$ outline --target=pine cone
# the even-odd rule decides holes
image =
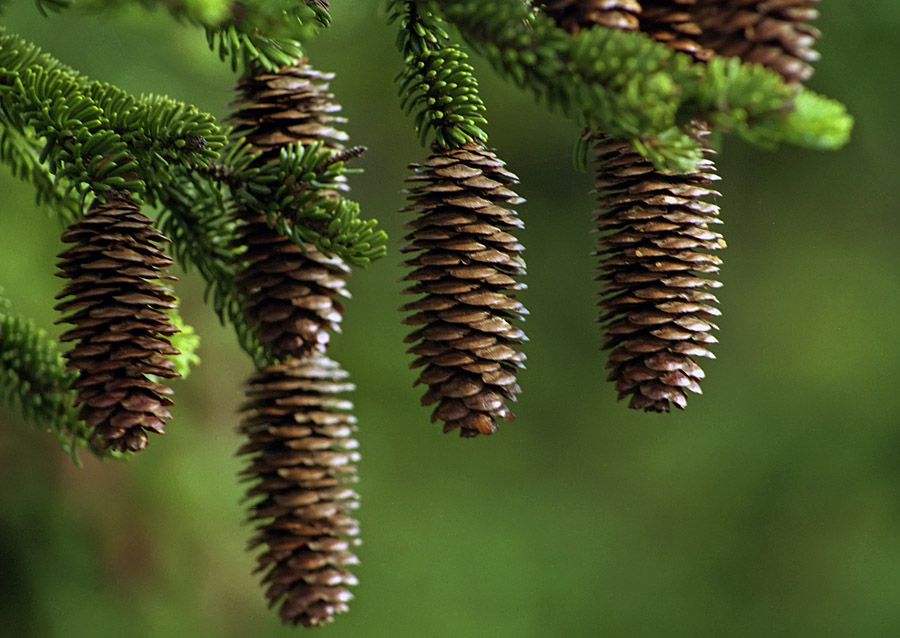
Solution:
[[[640,30],[656,40],[664,43],[673,49],[693,56],[697,61],[707,62],[715,55],[714,51],[699,44],[697,40],[702,32],[690,10],[697,4],[697,0],[642,0],[643,10],[640,17]]]
[[[68,280],[57,299],[72,297],[58,304],[55,310],[72,313],[56,322],[75,325],[61,337],[61,341],[78,341],[66,355],[68,369],[79,373],[73,386],[77,391],[76,405],[81,405],[79,415],[92,430],[92,442],[99,449],[110,448],[121,451],[139,451],[148,445],[147,432],[163,433],[165,420],[171,417],[166,407],[172,405],[170,388],[149,379],[147,375],[169,378],[178,376],[168,355],[179,354],[166,338],[177,332],[165,311],[176,307],[172,291],[154,280],[174,278],[163,273],[173,262],[156,244],[169,241],[154,229],[152,220],[143,215],[133,200],[121,198],[93,204],[83,218],[73,223],[62,236],[62,242],[76,244],[59,255],[60,276]]]
[[[403,323],[421,326],[406,338],[406,343],[419,342],[407,351],[418,356],[410,367],[424,367],[417,382],[430,386],[422,399],[422,405],[438,404],[432,415],[432,421],[443,420],[445,433],[459,428],[463,438],[493,433],[498,427],[495,419],[512,420],[514,416],[503,399],[514,400],[520,391],[515,375],[525,357],[516,347],[526,339],[524,333],[510,322],[527,312],[509,291],[525,288],[514,277],[524,275],[523,248],[507,230],[523,226],[510,206],[524,202],[508,187],[518,180],[491,151],[470,143],[458,149],[436,149],[423,165],[411,165],[415,172],[408,180],[410,205],[402,210],[417,212],[417,218],[404,226],[409,231],[402,251],[419,253],[403,264],[415,269],[404,279],[417,282],[403,292],[425,296],[400,308],[404,311],[415,311]]]
[[[638,16],[641,12],[641,4],[636,0],[540,0],[534,4],[539,6],[563,28],[572,33],[576,33],[595,24],[610,28],[625,30],[637,30],[639,22]]]
[[[347,602],[353,597],[347,588],[358,581],[346,568],[359,562],[351,549],[358,544],[358,523],[348,513],[358,506],[358,495],[348,486],[356,481],[357,443],[352,437],[355,420],[348,412],[353,404],[334,395],[354,388],[337,364],[318,354],[302,360],[294,359],[259,370],[249,379],[242,431],[249,439],[237,453],[250,456],[250,466],[241,474],[252,483],[247,496],[258,500],[251,508],[250,519],[257,522],[257,532],[249,547],[265,546],[265,551],[258,558],[258,572],[265,572],[263,583],[271,606],[280,602],[280,614],[285,624],[321,625],[332,620],[335,614],[347,611]]]
[[[695,19],[702,29],[701,44],[715,51],[718,55],[738,57],[745,62],[758,63],[774,70],[792,82],[801,83],[809,79],[813,73],[812,63],[819,59],[819,55],[813,48],[820,35],[819,30],[806,23],[816,20],[819,12],[813,7],[819,0],[717,0],[710,2],[698,2],[693,8]]]
[[[283,67],[274,73],[259,70],[241,79],[236,89],[240,94],[238,101],[231,106],[238,107],[232,118],[235,136],[244,136],[253,147],[262,154],[261,163],[278,162],[282,147],[299,143],[306,145],[321,141],[326,149],[343,150],[343,142],[348,140],[347,133],[334,127],[347,121],[337,114],[342,110],[329,89],[329,82],[335,74],[319,72],[302,60],[297,65]]]
[[[707,347],[717,340],[708,332],[717,327],[708,320],[721,313],[712,305],[718,300],[708,291],[722,284],[705,276],[717,274],[721,260],[708,253],[726,246],[721,235],[710,230],[709,224],[719,223],[717,206],[701,199],[720,195],[709,187],[717,178],[712,161],[704,159],[696,173],[668,176],[660,174],[627,143],[599,139],[595,147],[598,175],[598,229],[603,233],[596,252],[601,258],[597,279],[605,282],[600,321],[606,323],[606,337],[602,347],[612,350],[607,367],[613,369],[608,379],[615,382],[620,399],[631,395],[630,407],[655,412],[669,412],[671,404],[682,409],[687,405],[686,389],[699,393],[703,373],[692,357],[714,357]],[[703,139],[709,132],[701,128],[697,133]]]
[[[603,349],[613,349],[606,367],[613,368],[608,380],[615,382],[620,399],[631,394],[630,408],[667,413],[672,403],[683,409],[687,402],[683,387],[700,393],[699,381],[704,375],[690,356],[714,356],[704,346],[716,341],[707,331],[715,326],[700,319],[720,314],[710,303],[717,299],[703,289],[717,287],[721,284],[695,275],[717,272],[720,259],[702,252],[725,247],[721,236],[708,231],[708,223],[717,223],[718,208],[699,199],[719,194],[707,187],[717,178],[713,163],[707,158],[693,174],[674,176],[662,175],[628,143],[611,140],[598,131],[584,131],[585,139],[594,145],[597,174],[598,207],[596,221],[603,235],[594,254],[601,257],[596,279],[607,281],[600,305],[605,311],[598,320],[607,324]],[[688,10],[696,0],[642,0],[640,30],[678,51],[690,54],[698,61],[707,61],[714,53],[696,42],[701,31]],[[589,24],[584,22],[559,24],[572,33]],[[703,124],[696,123],[697,138],[703,139],[709,134]]]
[[[276,358],[304,356],[314,351],[325,352],[330,339],[329,330],[337,332],[344,308],[337,298],[349,296],[344,284],[350,270],[339,258],[326,256],[308,243],[303,250],[269,226],[265,217],[246,211],[239,211],[235,243],[248,249],[241,257],[244,265],[236,280],[244,301],[245,313],[255,325],[258,338]],[[348,135],[332,126],[345,121],[337,115],[341,108],[328,91],[328,82],[334,75],[319,72],[302,62],[296,66],[284,67],[277,73],[260,72],[239,82],[241,97],[237,104],[240,108],[232,118],[236,123],[236,133],[245,136],[254,149],[260,152],[259,165],[279,161],[280,148],[288,144],[322,142],[324,147],[340,153]],[[346,190],[346,186],[339,181],[337,190]]]

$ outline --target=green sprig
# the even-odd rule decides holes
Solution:
[[[386,254],[387,235],[377,228],[374,220],[364,221],[359,218],[359,205],[342,197],[335,196],[343,187],[344,177],[353,172],[340,161],[333,161],[334,151],[324,148],[321,142],[305,146],[301,144],[282,147],[279,161],[248,169],[243,178],[241,187],[235,191],[235,199],[242,207],[265,216],[270,226],[302,247],[305,242],[311,244],[327,255],[336,254],[350,264],[362,266]]]
[[[431,133],[437,145],[446,148],[458,147],[471,142],[487,143],[487,135],[481,126],[488,123],[484,116],[485,107],[479,95],[473,67],[467,63],[467,55],[456,45],[451,42],[447,33],[432,12],[421,8],[412,0],[396,0],[391,7],[388,21],[399,23],[397,45],[405,59],[404,69],[397,77],[402,106],[407,114],[415,112],[414,124],[423,146]]]

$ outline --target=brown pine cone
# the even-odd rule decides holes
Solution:
[[[656,40],[664,43],[673,49],[693,56],[697,61],[704,62],[708,61],[716,54],[713,50],[700,45],[697,41],[702,32],[691,11],[699,0],[642,0],[643,10],[640,17],[640,30]]]
[[[334,127],[347,121],[339,115],[341,108],[329,90],[329,83],[335,74],[319,72],[301,59],[295,66],[286,66],[273,73],[260,70],[241,79],[236,88],[240,97],[232,106],[237,108],[231,118],[235,135],[244,137],[262,156],[261,163],[278,162],[282,147],[299,143],[306,145],[321,141],[326,149],[341,150],[348,137],[345,132]]]
[[[573,33],[578,33],[581,29],[596,25],[623,30],[637,30],[639,22],[638,17],[642,12],[641,4],[636,0],[539,0],[535,4],[556,21],[559,26]]]
[[[694,173],[676,176],[661,174],[628,143],[611,140],[598,131],[584,131],[585,139],[594,145],[598,196],[597,225],[603,235],[594,254],[600,257],[597,279],[606,282],[600,303],[607,332],[602,348],[613,350],[607,364],[620,398],[631,395],[630,408],[667,413],[672,403],[683,410],[687,400],[684,387],[700,393],[699,381],[704,374],[690,356],[714,356],[704,346],[716,341],[707,331],[716,326],[703,320],[720,312],[708,304],[717,300],[704,289],[718,287],[720,283],[696,275],[717,272],[721,260],[706,253],[725,246],[720,235],[708,231],[708,223],[717,223],[718,208],[701,199],[719,194],[708,187],[717,178],[712,160],[705,159]],[[640,30],[674,49],[691,55],[698,61],[708,61],[714,53],[698,44],[700,29],[691,12],[696,0],[641,0]],[[589,26],[584,22],[559,24],[571,32]],[[704,125],[696,123],[696,134],[701,140],[709,134]]]
[[[335,395],[354,389],[338,365],[320,354],[303,359],[293,359],[258,370],[248,381],[245,416],[239,429],[249,439],[237,453],[248,456],[250,465],[242,473],[245,480],[253,483],[246,494],[255,500],[248,517],[258,524],[249,548],[264,546],[265,550],[258,558],[258,572],[264,572],[263,582],[270,605],[279,604],[283,623],[316,627],[332,620],[335,614],[345,612],[352,595],[348,588],[358,582],[347,567],[359,563],[352,550],[358,543],[358,524],[349,513],[358,506],[358,495],[349,486],[356,481],[357,441],[351,438],[356,426],[351,403]]]
[[[774,70],[791,82],[801,83],[809,79],[814,71],[812,63],[819,59],[819,54],[813,48],[820,35],[820,31],[808,23],[818,18],[818,11],[814,6],[819,0],[717,0],[708,2],[697,2],[692,9],[694,18],[701,28],[700,43],[722,56],[739,57],[742,61],[761,64]]]
[[[173,262],[157,245],[169,240],[154,229],[152,220],[143,215],[132,199],[118,198],[104,202],[96,201],[82,218],[70,225],[61,241],[76,244],[59,255],[59,276],[68,280],[57,299],[71,298],[58,304],[55,309],[68,314],[57,322],[72,324],[73,328],[62,335],[61,341],[78,341],[65,356],[68,369],[79,371],[73,386],[77,391],[76,405],[81,405],[79,415],[92,430],[92,444],[99,449],[111,448],[120,451],[139,451],[148,445],[147,432],[163,433],[166,419],[172,417],[166,407],[172,405],[169,387],[148,379],[148,375],[169,378],[178,376],[168,355],[179,354],[167,338],[177,332],[166,311],[176,307],[172,291],[155,280],[175,279],[164,272]]]
[[[508,187],[517,183],[517,179],[491,151],[472,143],[457,149],[435,149],[423,165],[412,165],[411,188],[407,191],[411,204],[403,210],[415,212],[418,217],[404,226],[409,231],[402,252],[418,254],[403,264],[414,269],[405,279],[416,283],[403,292],[425,296],[400,308],[404,311],[415,311],[403,323],[421,327],[405,338],[407,343],[418,342],[407,351],[418,356],[410,367],[424,367],[417,382],[429,385],[421,404],[437,404],[431,421],[443,420],[445,433],[460,428],[460,436],[467,437],[493,433],[497,428],[496,419],[511,420],[515,417],[504,402],[515,399],[520,390],[515,377],[525,358],[517,346],[525,340],[525,334],[510,322],[527,313],[511,292],[525,287],[515,279],[524,274],[523,248],[509,230],[523,226],[511,207],[524,201]]]
[[[350,296],[346,289],[346,281],[351,269],[337,256],[328,257],[310,245],[305,251],[288,239],[278,234],[264,223],[246,223],[238,229],[238,243],[247,248],[242,257],[246,264],[235,280],[243,295],[245,311],[255,320],[258,339],[278,358],[308,354],[314,351],[325,352],[330,342],[330,332],[340,333],[340,323],[345,306],[337,298]]]
[[[700,393],[700,380],[705,376],[692,357],[714,357],[707,347],[716,341],[709,331],[717,328],[709,319],[721,313],[713,306],[718,300],[708,291],[722,285],[708,276],[717,274],[721,260],[709,252],[726,247],[722,236],[708,227],[719,222],[717,206],[703,200],[720,195],[710,187],[717,178],[712,161],[704,159],[694,174],[669,176],[660,174],[627,143],[599,139],[594,146],[598,171],[598,230],[602,233],[596,253],[601,259],[597,280],[605,281],[600,321],[605,324],[607,334],[602,348],[612,350],[607,367],[612,369],[609,379],[615,382],[620,399],[631,395],[630,407],[647,411],[668,412],[672,404],[683,410],[687,401],[685,389]],[[697,135],[704,138],[709,132],[699,128]]]
[[[248,248],[241,258],[243,266],[236,280],[243,299],[244,310],[256,329],[260,342],[269,348],[275,358],[304,356],[314,351],[325,352],[330,339],[329,331],[337,332],[344,308],[338,297],[348,297],[344,282],[351,271],[339,258],[326,256],[308,243],[301,250],[292,241],[269,226],[265,217],[248,211],[239,211],[235,245]],[[245,137],[254,149],[260,152],[259,165],[279,161],[280,149],[287,145],[321,142],[326,149],[342,153],[347,135],[333,126],[346,121],[338,115],[340,108],[327,88],[332,75],[319,72],[302,61],[295,66],[284,67],[276,73],[262,72],[242,79],[238,86],[241,96],[232,119],[236,122],[236,133]],[[338,182],[336,190],[346,190],[346,184]]]

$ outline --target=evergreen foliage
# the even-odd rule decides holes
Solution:
[[[695,117],[734,132],[753,143],[770,146],[782,141],[819,148],[838,148],[847,141],[851,117],[831,101],[803,88],[799,94],[774,71],[728,58],[710,65],[700,64],[641,33],[619,31],[599,26],[570,35],[555,25],[551,19],[518,0],[499,0],[489,3],[472,0],[436,0],[446,17],[458,27],[465,39],[501,73],[552,107],[616,138],[628,140],[660,169],[683,173],[694,169],[702,156],[698,143],[680,129]]]

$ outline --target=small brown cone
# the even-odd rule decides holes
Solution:
[[[546,13],[556,21],[559,26],[573,33],[596,24],[606,27],[622,30],[637,30],[642,6],[637,0],[540,0],[536,3]]]
[[[657,173],[650,164],[625,143],[600,139],[595,146],[598,175],[598,230],[602,233],[596,254],[601,258],[597,279],[604,282],[601,319],[607,331],[603,348],[611,350],[608,365],[620,399],[631,396],[630,407],[655,412],[668,412],[673,404],[682,410],[687,404],[686,389],[699,393],[703,374],[694,357],[714,357],[708,347],[717,341],[709,332],[717,327],[709,320],[721,313],[712,305],[718,302],[710,290],[722,285],[710,277],[718,272],[721,260],[710,253],[726,246],[721,235],[709,229],[711,224],[719,223],[717,206],[704,200],[720,195],[710,187],[717,178],[711,160],[704,159],[696,172],[686,175],[667,176]],[[701,129],[696,133],[702,138],[708,133]]]
[[[258,370],[248,381],[245,416],[239,429],[248,439],[238,453],[249,457],[249,466],[241,473],[251,485],[247,493],[254,501],[248,518],[257,524],[255,537],[250,541],[250,548],[262,546],[257,571],[264,573],[263,580],[271,607],[279,603],[283,623],[316,627],[333,620],[334,615],[345,611],[352,596],[348,588],[358,582],[347,567],[359,563],[352,549],[358,545],[358,524],[349,513],[358,506],[358,496],[349,486],[356,481],[357,443],[352,437],[355,427],[351,403],[335,395],[353,389],[339,365],[319,354],[303,359],[293,359]]]
[[[330,332],[339,332],[339,324],[344,308],[339,298],[348,296],[345,286],[350,270],[339,258],[327,256],[308,243],[301,248],[269,226],[265,217],[248,211],[239,211],[236,245],[246,247],[246,253],[242,255],[243,268],[235,280],[243,296],[244,311],[256,327],[257,336],[276,358],[304,356],[314,351],[324,352],[330,340]],[[280,149],[288,145],[322,142],[323,148],[341,152],[348,135],[334,126],[345,121],[338,115],[340,108],[329,91],[328,81],[334,76],[317,71],[303,61],[297,65],[285,67],[274,73],[260,71],[241,80],[238,87],[241,96],[236,105],[238,109],[232,117],[236,133],[244,136],[260,154],[259,165],[279,161]],[[345,184],[339,181],[337,190],[346,190]]]
[[[171,390],[147,376],[170,378],[178,376],[168,355],[179,354],[167,338],[177,332],[166,311],[176,307],[171,290],[159,284],[158,279],[174,279],[164,273],[173,262],[157,245],[169,241],[154,229],[152,220],[143,215],[132,199],[121,198],[93,204],[83,218],[71,224],[62,237],[62,241],[74,245],[59,255],[59,276],[68,280],[58,298],[57,310],[68,314],[57,322],[72,324],[72,328],[62,335],[61,341],[76,341],[74,347],[66,355],[67,369],[79,372],[73,386],[77,392],[76,404],[81,406],[79,415],[92,430],[92,444],[99,449],[138,451],[147,446],[147,432],[163,433],[166,419],[170,418]]]
[[[691,11],[702,32],[699,40],[702,45],[715,51],[718,56],[738,57],[745,62],[761,64],[774,70],[791,82],[801,83],[809,79],[813,73],[812,63],[819,59],[819,55],[813,48],[820,35],[820,31],[808,23],[818,19],[817,0],[718,0],[709,2],[697,2]]]
[[[406,338],[406,343],[416,343],[408,351],[418,357],[410,366],[424,368],[417,382],[429,386],[421,404],[436,404],[431,421],[443,420],[445,433],[459,428],[463,438],[492,433],[498,428],[496,420],[512,420],[514,416],[505,403],[521,392],[515,377],[525,358],[517,347],[526,339],[524,333],[511,322],[527,313],[511,292],[525,287],[515,279],[525,273],[520,244],[509,231],[523,226],[511,207],[524,201],[509,188],[518,180],[491,151],[472,143],[457,149],[436,149],[424,164],[411,166],[415,173],[408,179],[410,205],[402,210],[415,212],[418,216],[404,226],[409,231],[402,252],[417,254],[403,264],[414,269],[404,278],[415,283],[403,292],[425,296],[400,308],[413,313],[403,323],[419,327]]]

